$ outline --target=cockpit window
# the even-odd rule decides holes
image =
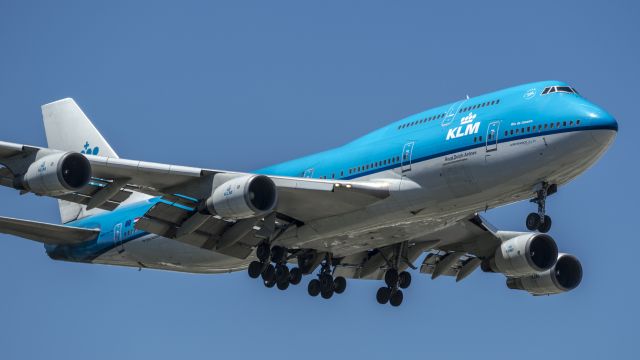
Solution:
[[[568,93],[574,93],[579,95],[579,93],[574,89],[570,87],[566,86],[549,86],[551,87],[547,87],[542,91],[541,95],[544,95],[553,93],[557,92]]]
[[[559,92],[573,93],[573,91],[570,87],[564,86],[558,86],[557,88],[556,86],[556,91]]]

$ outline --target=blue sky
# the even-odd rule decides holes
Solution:
[[[249,170],[330,148],[405,116],[441,104],[530,81],[556,79],[571,83],[587,98],[604,107],[619,120],[620,132],[614,145],[595,166],[553,196],[548,203],[560,249],[579,256],[584,268],[584,279],[578,290],[555,297],[534,297],[505,288],[503,276],[476,272],[458,285],[450,278],[429,279],[416,273],[401,308],[377,305],[374,297],[378,282],[351,281],[345,294],[326,301],[308,296],[304,285],[283,292],[266,288],[243,273],[211,276],[56,262],[47,257],[41,244],[0,235],[0,358],[133,358],[222,357],[232,359],[257,356],[323,359],[327,357],[388,358],[476,357],[538,359],[543,356],[579,358],[634,358],[640,317],[636,257],[640,250],[636,228],[638,161],[636,87],[639,82],[639,2],[552,1],[414,2],[229,2],[195,1],[167,2],[0,1],[0,140],[46,145],[39,105],[64,97],[74,97],[122,157],[233,170]],[[56,201],[0,188],[0,215],[52,222],[59,221]],[[521,231],[532,204],[523,203],[490,211],[484,216],[501,228]]]

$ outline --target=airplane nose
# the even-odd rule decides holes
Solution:
[[[603,109],[596,105],[591,104],[583,106],[582,113],[583,117],[588,120],[591,125],[595,128],[601,129],[612,130],[616,132],[618,131],[618,124],[616,120],[613,116]]]
[[[597,143],[606,147],[613,141],[618,130],[618,124],[615,118],[601,107],[593,104],[586,105],[583,105],[581,109],[581,116],[586,120],[589,125],[589,127],[597,131],[591,131],[592,137]]]

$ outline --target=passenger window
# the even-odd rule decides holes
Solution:
[[[479,140],[477,140],[481,142],[482,140],[482,136],[479,136]]]
[[[544,125],[544,129],[547,129],[548,125],[548,124],[545,123]]]
[[[557,122],[556,124],[556,128],[559,128],[560,126],[560,122]]]
[[[570,121],[569,125],[572,126],[573,126],[573,121]]]
[[[504,136],[508,136],[508,131],[505,131],[505,132]]]
[[[519,129],[516,129],[515,133],[518,134],[519,133]]]
[[[576,120],[576,125],[580,125],[580,120]]]
[[[514,134],[514,130],[512,130],[514,129],[510,130],[510,135],[513,135]]]
[[[567,124],[566,121],[563,121],[563,127],[566,127]]]
[[[527,127],[527,132],[530,132],[530,127]]]

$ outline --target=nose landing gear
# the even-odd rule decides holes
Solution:
[[[537,213],[530,213],[526,219],[526,228],[532,231],[537,230],[542,233],[546,233],[550,230],[552,223],[551,218],[546,213],[546,197],[557,192],[557,185],[544,182],[538,186],[535,198],[529,201],[538,205],[538,209]]]

